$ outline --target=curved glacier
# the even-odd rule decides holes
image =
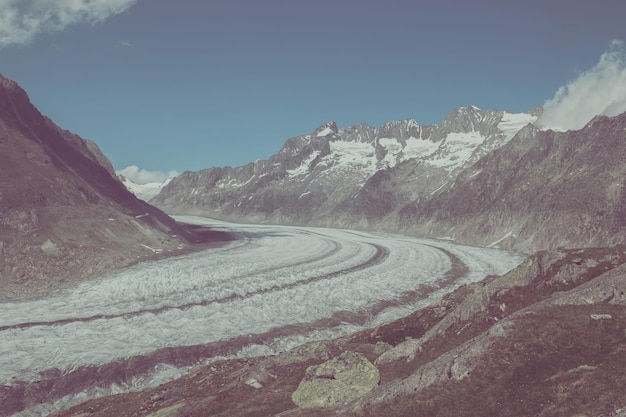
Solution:
[[[160,349],[205,345],[253,334],[263,334],[282,327],[299,326],[300,335],[282,333],[284,338],[295,338],[299,344],[310,338],[328,337],[403,315],[416,306],[463,283],[476,281],[490,274],[502,274],[522,261],[521,255],[494,249],[467,247],[444,241],[427,240],[395,235],[317,228],[230,224],[197,217],[185,217],[178,220],[228,231],[241,237],[224,247],[137,265],[42,299],[0,304],[0,385],[37,382],[43,372],[54,370],[66,374],[82,367],[101,366],[125,358],[147,355]],[[352,323],[347,319],[336,323],[335,333],[321,332],[319,326],[304,332],[306,325],[341,316],[344,312],[363,313],[366,318]],[[416,298],[406,307],[406,294],[425,286],[429,287],[428,298]],[[463,264],[463,271],[450,279],[454,262]]]

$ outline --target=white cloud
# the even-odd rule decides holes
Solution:
[[[37,35],[60,31],[71,25],[84,22],[94,24],[102,22],[111,16],[120,14],[135,4],[137,0],[0,0],[0,47],[11,45],[24,44],[31,42]]]
[[[162,183],[168,179],[170,179],[180,175],[180,172],[173,170],[167,172],[155,171],[151,171],[132,165],[120,170],[116,171],[117,174],[123,176],[137,184]]]
[[[609,50],[602,55],[597,65],[590,70],[581,74],[577,78],[558,90],[553,98],[545,102],[543,114],[537,121],[536,125],[557,130],[576,130],[581,128],[593,118],[598,115],[615,116],[626,111],[626,54],[623,41],[615,40],[611,44]]]

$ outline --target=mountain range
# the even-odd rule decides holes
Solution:
[[[414,119],[391,122],[376,128],[364,124],[340,129],[333,122],[322,125],[310,134],[289,139],[278,153],[266,160],[261,160],[236,168],[224,167],[184,173],[167,184],[151,202],[168,213],[194,214],[238,222],[272,223],[357,228],[412,234],[426,237],[451,239],[461,243],[485,246],[493,245],[525,252],[562,246],[609,245],[624,241],[624,167],[626,115],[595,118],[579,131],[559,132],[537,128],[533,124],[542,109],[519,114],[495,110],[484,111],[471,106],[455,109],[440,125],[420,126]]]
[[[525,114],[512,114],[502,111],[484,111],[471,106],[457,109],[440,124],[422,127],[413,119],[389,122],[378,128],[364,124],[339,129],[334,122],[324,124],[310,134],[289,139],[278,153],[266,160],[260,160],[240,167],[211,168],[196,172],[186,172],[174,179],[151,202],[171,213],[195,213],[228,220],[336,226],[368,226],[403,204],[435,191],[485,154],[509,141],[523,126],[534,121],[537,112]],[[386,177],[399,177],[406,172],[412,177],[398,183],[391,192],[393,196],[378,198],[370,193]]]

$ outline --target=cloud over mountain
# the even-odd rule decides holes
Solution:
[[[68,26],[79,23],[87,23],[94,24],[99,23],[114,15],[120,14],[135,4],[137,0],[4,0],[0,0],[0,47],[29,43],[40,34],[62,31]]]
[[[581,74],[574,80],[559,89],[553,98],[545,102],[543,113],[536,123],[537,125],[563,131],[580,129],[594,117],[598,115],[615,116],[626,111],[626,52],[624,48],[624,43],[620,40],[613,40],[608,51],[602,54],[598,63],[591,69]]]

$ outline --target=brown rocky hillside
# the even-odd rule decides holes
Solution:
[[[0,76],[0,289],[0,300],[9,300],[41,295],[48,292],[135,262],[182,250],[199,238],[183,228],[163,212],[134,197],[115,177],[111,164],[94,143],[59,128],[32,105],[26,93],[14,82]]]

